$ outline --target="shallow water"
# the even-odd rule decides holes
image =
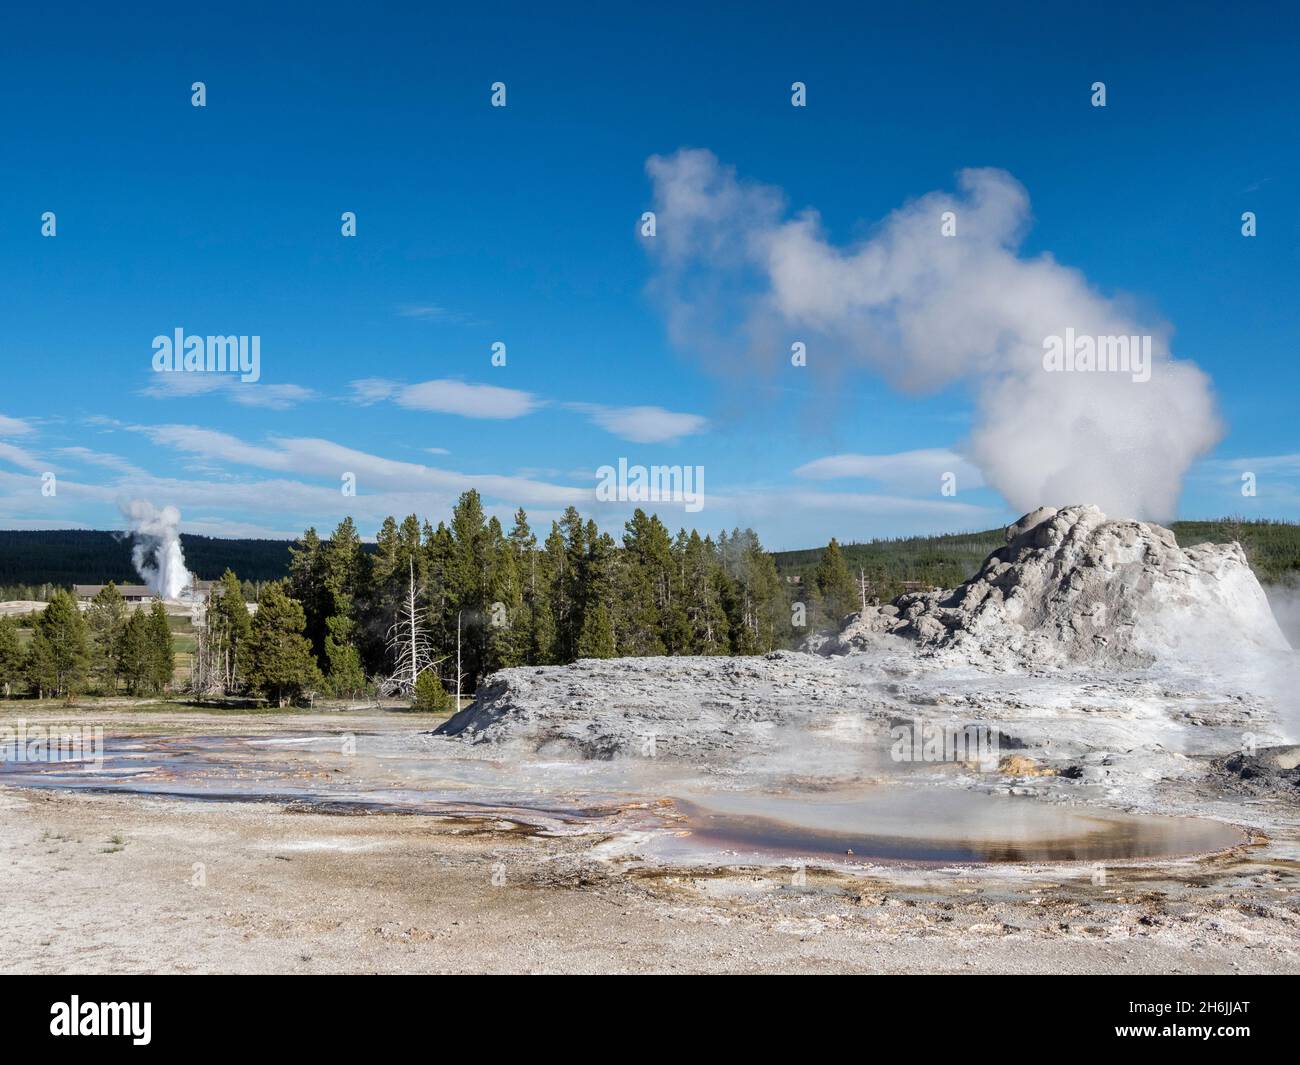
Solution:
[[[1128,815],[945,787],[877,786],[835,795],[720,791],[667,766],[625,761],[548,761],[539,759],[467,757],[461,745],[403,733],[347,734],[272,737],[204,736],[106,739],[103,765],[0,762],[0,782],[31,787],[117,792],[218,801],[265,801],[325,813],[393,812],[445,816],[496,814],[550,828],[590,824],[660,799],[672,798],[671,807],[643,810],[638,827],[650,829],[657,839],[647,850],[658,857],[689,859],[724,854],[753,861],[845,859],[917,863],[1101,861],[1178,856],[1223,850],[1243,842],[1242,832],[1226,824],[1198,819]]]
[[[426,743],[427,737],[402,733],[343,733],[276,737],[204,736],[130,738],[106,737],[102,765],[38,762],[0,762],[0,782],[29,787],[133,794],[214,801],[272,802],[335,813],[391,812],[438,815],[516,809],[536,814],[538,820],[583,820],[615,809],[625,801],[620,776],[610,772],[610,763],[576,763],[559,766],[539,761],[509,762],[457,757],[457,747],[445,741]]]
[[[800,858],[849,857],[905,862],[1099,862],[1187,855],[1221,851],[1244,842],[1243,832],[1225,823],[1195,818],[1140,816],[1042,802],[1029,798],[936,788],[882,787],[848,798],[723,794],[675,802],[686,823],[686,845],[746,854]]]

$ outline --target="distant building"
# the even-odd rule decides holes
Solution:
[[[147,585],[129,584],[118,584],[116,589],[126,601],[136,603],[149,603],[158,597]],[[216,582],[195,579],[192,584],[182,591],[182,597],[204,598]],[[80,601],[89,602],[107,586],[103,584],[83,585],[73,585],[74,596]]]
[[[145,585],[122,584],[117,586],[118,591],[128,602],[149,602],[155,598],[153,592]],[[73,586],[73,591],[76,598],[83,601],[90,601],[107,586],[103,584],[85,585],[78,585]]]

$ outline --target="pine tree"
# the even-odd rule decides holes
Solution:
[[[618,601],[621,624],[619,628],[622,653],[635,656],[665,654],[664,621],[669,609],[672,569],[671,543],[666,529],[657,517],[648,517],[639,507],[626,524],[623,539],[624,563],[620,570]]]
[[[128,606],[114,583],[110,581],[96,594],[86,615],[91,642],[91,672],[100,691],[109,694],[116,690],[120,669],[121,646],[128,618]]]
[[[13,618],[0,616],[0,686],[6,698],[12,696],[15,686],[23,677],[27,657],[18,635],[18,627]]]
[[[488,595],[490,599],[486,637],[485,659],[481,667],[484,674],[522,664],[525,660],[531,643],[530,623],[532,614],[525,608],[515,546],[503,533],[498,519],[494,517],[488,523],[488,548],[489,552]]]
[[[447,690],[434,670],[428,670],[419,676],[414,691],[412,704],[414,709],[439,713],[453,711],[454,698]]]
[[[837,540],[832,538],[823,553],[815,570],[813,581],[818,597],[823,623],[837,628],[845,616],[854,610],[857,600],[853,578],[849,572]]]
[[[304,636],[305,616],[301,604],[288,596],[279,581],[265,585],[243,649],[244,669],[250,687],[281,707],[306,692],[319,689],[322,680],[312,652],[310,641]]]
[[[150,609],[148,617],[148,637],[149,641],[148,662],[148,678],[150,688],[155,691],[164,691],[172,682],[175,665],[175,659],[171,629],[165,607],[161,602],[155,600]]]
[[[135,609],[129,617],[122,639],[120,662],[121,673],[127,684],[127,691],[134,696],[149,691],[155,660],[153,653],[152,633],[148,613]]]
[[[302,605],[305,618],[305,633],[311,642],[318,661],[324,661],[325,651],[326,620],[331,613],[327,599],[327,560],[325,550],[314,527],[309,527],[297,544],[291,545],[287,593]]]
[[[333,696],[343,699],[356,699],[366,691],[366,677],[359,650],[352,641],[355,636],[355,624],[343,615],[337,615],[327,620],[326,652],[328,673],[326,686]]]
[[[348,612],[361,590],[365,574],[365,557],[359,534],[351,517],[346,517],[336,528],[329,539],[321,547],[321,570],[326,600],[326,613],[330,616]]]
[[[501,537],[500,522],[487,523],[479,493],[471,489],[460,496],[452,512],[450,530],[453,544],[451,564],[449,568],[450,608],[448,612],[449,650],[454,641],[459,647],[463,673],[471,690],[489,666],[490,628],[495,617],[494,562]]]
[[[359,537],[351,518],[347,517],[339,524],[329,540],[322,546],[323,609],[325,613],[324,660],[328,672],[327,687],[333,695],[340,698],[355,698],[364,692],[366,681],[358,640],[357,600],[365,573],[365,562]]]
[[[564,537],[557,522],[552,522],[552,529],[544,544],[546,583],[545,595],[548,605],[549,622],[547,627],[551,633],[550,649],[545,661],[551,663],[570,661],[570,636],[576,609],[572,596],[576,577],[571,573]],[[542,647],[544,643],[540,635],[533,640],[536,647]],[[546,622],[538,616],[534,623],[539,627]]]
[[[729,537],[719,538],[719,554],[725,579],[723,598],[731,629],[732,654],[764,654],[787,641],[789,627],[789,616],[787,598],[772,556],[764,551],[754,530],[736,528]]]
[[[424,548],[428,576],[425,593],[429,609],[428,625],[433,644],[440,654],[448,654],[454,646],[456,636],[455,625],[456,605],[460,591],[456,584],[456,544],[450,529],[440,521],[436,529],[429,529],[426,523]]]
[[[686,655],[695,653],[692,625],[688,612],[689,587],[686,571],[686,557],[689,538],[684,529],[679,529],[679,533],[670,546],[671,569],[669,575],[668,600],[660,615],[660,635],[668,655]]]
[[[718,655],[727,653],[730,646],[728,621],[722,603],[720,582],[721,572],[712,538],[700,538],[698,532],[693,530],[687,539],[682,551],[683,593],[690,634],[690,653],[702,655]]]
[[[240,648],[251,630],[251,620],[244,597],[244,587],[232,571],[228,568],[208,596],[203,627],[198,635],[193,661],[192,688],[197,694],[220,693],[231,694],[241,689],[242,681]]]
[[[529,664],[538,665],[554,664],[556,660],[556,646],[557,638],[556,627],[549,596],[542,595],[535,600],[531,613],[531,641],[529,651]]]
[[[90,660],[88,635],[86,623],[70,593],[59,588],[52,593],[45,609],[36,620],[28,660],[29,683],[39,694],[72,697],[82,690],[86,681]]]
[[[537,594],[537,541],[530,528],[525,510],[521,507],[515,513],[513,526],[508,537],[510,545],[515,557],[516,568],[519,575],[523,597],[529,605]]]
[[[376,548],[369,565],[369,586],[364,609],[364,631],[376,634],[377,638],[367,642],[363,656],[371,672],[378,674],[387,673],[387,647],[383,637],[406,596],[409,571],[413,564],[418,587],[426,586],[428,559],[422,541],[422,527],[416,515],[409,515],[399,525],[392,516],[385,519],[376,539]]]
[[[583,611],[587,598],[584,587],[587,550],[586,527],[575,507],[568,506],[562,516],[558,528],[563,544],[563,564],[557,575],[558,597],[564,610],[556,609],[558,651],[562,662],[574,661],[583,622]]]
[[[578,641],[577,654],[578,658],[613,658],[616,653],[614,631],[609,611],[604,602],[598,601],[585,612],[583,629]]]

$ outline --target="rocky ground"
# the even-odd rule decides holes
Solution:
[[[1287,758],[1263,753],[1247,761],[1196,757],[1195,783],[1175,785],[1176,799],[1196,812],[1269,827],[1232,851],[1212,857],[1108,864],[1100,883],[1091,867],[1074,863],[939,868],[841,862],[743,864],[722,855],[679,863],[654,854],[644,808],[567,825],[532,816],[459,809],[454,816],[364,814],[302,802],[227,802],[0,787],[0,889],[5,899],[0,969],[15,972],[759,972],[1300,972],[1300,812],[1283,798]],[[113,733],[140,737],[255,737],[292,746],[296,738],[344,732],[397,743],[421,724],[406,714],[209,714],[122,706],[113,710]],[[997,774],[995,787],[1083,787],[1067,778]],[[47,715],[50,723],[81,715],[66,711]]]
[[[383,815],[346,817],[294,812],[267,805],[7,790],[0,791],[0,887],[6,900],[0,971],[17,972],[1020,972],[1039,973],[1300,972],[1300,853],[1264,855],[1256,847],[1216,859],[1114,868],[1102,885],[1077,868],[1023,868],[995,873],[895,870],[866,875],[811,868],[800,882],[792,871],[722,866],[681,870],[603,858],[599,837],[538,834],[509,821]]]

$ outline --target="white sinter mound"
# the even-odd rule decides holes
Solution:
[[[1172,531],[1151,523],[1108,519],[1095,505],[1037,509],[1007,528],[1007,546],[989,556],[977,574],[954,590],[912,594],[848,619],[839,635],[810,641],[810,648],[824,654],[841,654],[874,647],[883,633],[906,637],[929,651],[957,653],[968,660],[998,666],[1135,666],[1235,653],[1284,650],[1289,647],[1271,612],[1266,598],[1238,543],[1180,548]]]
[[[644,765],[689,764],[736,780],[857,779],[890,762],[891,728],[920,720],[960,729],[975,724],[997,729],[1007,743],[1087,784],[1107,784],[1129,803],[1151,782],[1193,771],[1187,756],[1237,750],[1246,735],[1261,745],[1277,742],[1300,678],[1296,662],[1238,545],[1180,548],[1171,532],[1154,524],[1109,520],[1094,506],[1036,510],[1008,528],[1007,546],[991,554],[976,575],[956,589],[908,596],[849,618],[839,633],[809,639],[811,654],[781,651],[758,657],[700,657],[582,660],[567,666],[507,668],[484,680],[473,703],[436,730],[440,737],[490,750],[506,744],[548,759],[632,759]]]

